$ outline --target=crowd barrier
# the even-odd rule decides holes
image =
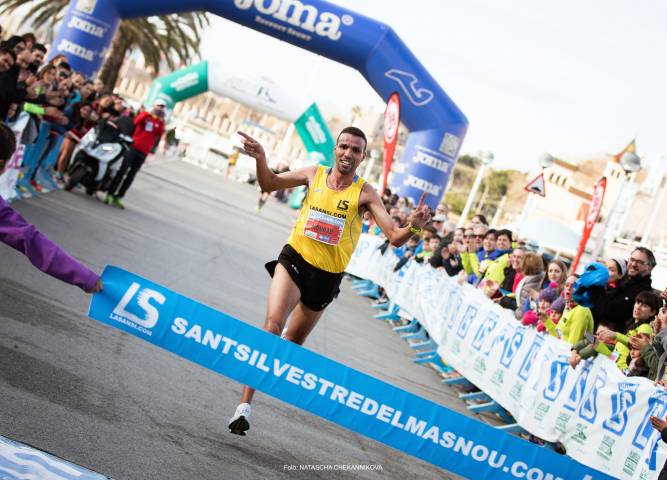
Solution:
[[[54,169],[60,149],[64,139],[64,135],[50,135],[51,125],[43,121],[36,133],[36,138],[34,142],[27,145],[21,144],[26,128],[33,128],[29,123],[29,114],[23,111],[19,116],[17,120],[9,125],[15,133],[17,140],[17,147],[16,151],[6,164],[5,170],[0,176],[0,196],[9,202],[16,198],[36,196],[40,193],[30,183],[30,179],[34,177],[43,188],[44,192],[59,188],[53,178]]]
[[[656,453],[660,436],[650,423],[650,416],[664,417],[667,412],[667,391],[654,385],[646,378],[626,377],[610,359],[602,356],[582,362],[575,371],[568,364],[570,345],[554,337],[539,333],[533,328],[521,325],[512,314],[487,298],[481,291],[467,284],[461,285],[441,271],[411,261],[396,273],[392,271],[398,259],[390,249],[384,254],[378,249],[384,239],[363,234],[346,271],[355,276],[370,280],[384,288],[391,301],[417,319],[437,346],[437,353],[449,364],[511,414],[523,429],[549,442],[562,442],[569,456],[587,466],[621,479],[651,478],[656,475]]]

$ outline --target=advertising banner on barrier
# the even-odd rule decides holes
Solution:
[[[467,478],[492,478],[496,479],[535,478],[557,480],[607,479],[612,478],[570,459],[510,435],[365,374],[229,316],[117,267],[107,266],[102,275],[105,290],[92,296],[89,317],[131,334],[177,355],[356,432]]]
[[[383,256],[377,248],[383,241],[377,237],[363,234],[346,272],[374,281],[385,288],[391,300],[417,318],[438,346],[438,353],[461,374],[510,412],[520,426],[544,440],[563,443],[571,457],[593,468],[622,479],[646,478],[660,435],[650,424],[650,416],[664,418],[667,413],[667,390],[655,386],[646,378],[625,376],[611,360],[602,356],[583,362],[574,370],[568,364],[570,345],[554,337],[539,333],[533,328],[521,325],[509,311],[503,309],[483,295],[482,291],[467,284],[461,285],[445,274],[430,267],[410,262],[397,272],[392,271],[398,259],[390,250]]]
[[[0,197],[8,201],[14,199],[17,195],[16,190],[16,186],[23,160],[25,150],[25,146],[21,142],[22,135],[30,120],[30,115],[26,112],[22,112],[16,121],[9,125],[16,136],[17,141],[15,152],[10,159],[6,162],[4,170],[0,170]]]

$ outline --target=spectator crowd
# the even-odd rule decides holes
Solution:
[[[657,262],[652,251],[642,246],[635,247],[627,258],[614,257],[587,264],[580,274],[572,271],[564,260],[541,254],[509,230],[492,228],[483,215],[475,215],[466,227],[458,227],[448,219],[448,207],[441,203],[433,213],[432,220],[423,230],[421,235],[414,235],[403,247],[394,248],[386,240],[380,250],[392,249],[398,258],[394,271],[398,271],[410,262],[422,263],[453,277],[461,284],[467,283],[479,289],[491,300],[513,313],[518,322],[543,334],[559,338],[571,345],[570,366],[574,369],[583,360],[599,355],[608,356],[626,376],[646,377],[667,389],[667,289],[661,292],[653,290],[651,274]],[[387,189],[383,192],[383,201],[394,222],[401,227],[407,225],[407,216],[414,206],[409,198],[400,198]],[[370,216],[365,216],[364,232],[382,236],[380,229],[371,223]],[[667,421],[652,417],[653,426],[662,432],[667,442]],[[380,298],[374,301],[380,306],[390,301],[380,288]],[[531,442],[544,443],[539,438],[529,435]],[[444,376],[461,376],[455,371]],[[469,392],[480,391],[473,385]]]
[[[421,235],[414,235],[403,247],[394,248],[386,241],[382,249],[392,248],[399,259],[395,267],[395,272],[412,261],[429,265],[464,283],[468,283],[482,290],[484,294],[504,308],[510,310],[523,325],[534,327],[540,332],[560,338],[572,346],[570,362],[573,368],[582,360],[601,354],[609,356],[626,375],[646,377],[662,383],[667,359],[667,290],[659,293],[652,288],[651,272],[656,265],[655,255],[647,248],[640,246],[632,250],[628,258],[611,258],[588,264],[580,275],[571,271],[565,261],[539,254],[509,230],[491,228],[483,215],[474,215],[467,227],[458,227],[448,219],[448,207],[441,203],[434,212],[431,223],[424,228]],[[406,226],[407,217],[413,206],[408,198],[400,198],[388,189],[382,195],[386,208],[395,223],[400,226]],[[380,235],[380,230],[367,217],[363,228],[368,233]],[[382,303],[388,301],[384,295],[375,302]]]
[[[110,91],[99,78],[88,78],[81,73],[73,70],[63,55],[56,55],[47,62],[47,47],[38,41],[33,33],[13,35],[0,43],[0,121],[14,129],[19,145],[15,161],[9,161],[6,168],[21,168],[15,188],[18,195],[32,195],[64,185],[74,149],[88,131],[102,125],[110,123],[134,139],[122,160],[104,201],[108,204],[123,208],[120,198],[124,195],[148,154],[154,151],[164,131],[165,104],[157,102],[149,112],[142,108],[136,111],[120,96]]]
[[[651,273],[656,264],[655,255],[642,245],[631,251],[628,257],[607,258],[587,265],[581,274],[574,273],[563,260],[540,255],[508,229],[490,227],[484,215],[475,215],[466,227],[458,227],[450,220],[447,205],[441,204],[433,213],[432,222],[400,248],[385,242],[383,250],[392,249],[399,259],[395,266],[396,272],[411,262],[422,263],[482,290],[488,298],[514,314],[518,322],[571,344],[570,365],[574,368],[583,360],[599,355],[609,356],[625,375],[645,377],[667,387],[667,290],[657,293],[652,287]],[[133,110],[122,97],[109,91],[99,78],[90,78],[72,69],[63,55],[57,55],[46,62],[48,50],[32,33],[11,36],[0,43],[0,121],[14,130],[22,159],[16,188],[20,194],[34,194],[64,184],[75,147],[88,131],[109,122],[122,126],[133,140],[103,200],[110,205],[123,208],[121,200],[149,154],[155,150],[164,131],[165,105],[158,102],[149,110]],[[387,189],[383,193],[383,201],[394,223],[401,227],[408,225],[408,216],[414,206],[408,198],[399,197]],[[382,233],[366,213],[363,232],[378,235]],[[87,291],[95,291],[98,278],[88,274]],[[258,211],[267,199],[260,196]],[[386,296],[376,302],[387,302]]]

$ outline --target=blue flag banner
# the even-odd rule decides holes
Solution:
[[[393,386],[238,320],[120,268],[107,266],[102,275],[104,291],[93,296],[89,312],[90,317],[143,339],[177,355],[349,429],[467,478],[523,478],[549,480],[585,480],[613,478],[566,457],[513,436]]]
[[[0,480],[25,480],[29,479],[50,480],[110,480],[109,477],[99,474],[78,465],[14,440],[0,436]]]

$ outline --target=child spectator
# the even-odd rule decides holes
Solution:
[[[539,296],[538,292],[544,277],[544,265],[541,257],[533,253],[525,253],[521,267],[524,276],[517,286],[514,306],[509,299],[505,304],[501,300],[501,306],[515,309],[515,314],[517,319],[523,319],[524,307],[527,300],[536,300]]]
[[[393,271],[397,271],[408,262],[410,258],[413,258],[418,247],[420,243],[420,237],[417,235],[412,235],[408,240],[404,246],[396,248],[394,251],[399,258],[399,262],[395,266]]]
[[[415,259],[418,263],[428,262],[430,259],[438,249],[441,239],[438,235],[434,235],[427,240],[424,240],[423,244],[422,251],[416,254]]]
[[[444,240],[440,245],[440,250],[432,256],[430,262],[433,267],[440,270],[444,270],[450,277],[457,275],[463,268],[461,258],[459,253],[463,248],[462,242]]]
[[[627,377],[635,376],[648,377],[649,373],[649,368],[648,366],[641,356],[640,350],[635,349],[631,349],[629,356],[631,360],[628,365],[628,368],[625,373]]]
[[[641,334],[629,338],[629,343],[632,348],[639,350],[642,358],[648,367],[649,371],[647,376],[650,380],[657,381],[663,379],[667,362],[667,307],[664,307],[664,302],[652,324],[654,335],[652,339],[647,335]]]
[[[651,291],[643,291],[638,294],[635,300],[632,317],[626,323],[626,329],[625,333],[616,332],[612,330],[605,331],[600,339],[606,342],[616,342],[615,351],[619,354],[616,362],[617,366],[625,371],[628,367],[628,360],[630,352],[630,347],[629,338],[641,333],[645,334],[649,337],[653,335],[653,329],[650,324],[651,320],[656,316],[660,307],[660,300],[658,296]]]
[[[597,327],[595,339],[592,344],[588,339],[584,338],[573,345],[569,359],[569,363],[572,368],[576,368],[576,367],[580,361],[597,356],[598,353],[602,353],[609,356],[614,349],[615,346],[613,342],[601,343],[600,338],[602,338],[605,332],[609,331],[608,327],[602,324]]]
[[[538,304],[538,308],[537,312],[541,320],[545,320],[552,305],[559,296],[558,291],[558,285],[552,281],[549,286],[541,291],[539,295]]]
[[[543,321],[539,321],[537,327],[538,331],[542,332],[546,331],[553,336],[558,337],[558,333],[557,326],[562,316],[565,306],[565,302],[562,296],[559,296],[551,305],[551,306],[547,311],[547,316]]]

